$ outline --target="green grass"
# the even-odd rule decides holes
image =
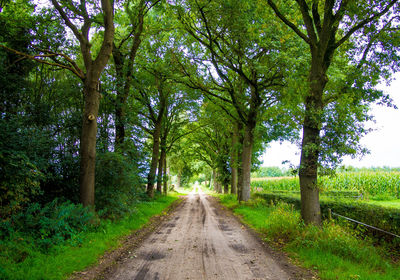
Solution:
[[[332,222],[327,223],[321,228],[313,226],[304,226],[300,220],[300,214],[289,205],[284,203],[279,203],[275,205],[268,205],[261,199],[252,200],[246,203],[238,204],[232,195],[221,195],[221,204],[233,209],[234,213],[240,216],[244,222],[262,234],[266,240],[282,247],[293,258],[297,259],[305,267],[316,271],[321,279],[331,280],[350,279],[366,279],[399,280],[400,266],[391,262],[390,255],[381,248],[372,246],[369,242],[357,239],[350,230]]]
[[[400,199],[396,199],[398,200],[379,201],[372,200],[364,201],[362,202],[369,204],[381,206],[385,207],[392,208],[400,209]]]
[[[159,197],[153,201],[149,202],[141,202],[135,206],[136,210],[132,216],[123,219],[116,222],[107,221],[103,221],[97,232],[82,232],[79,237],[82,241],[80,246],[67,245],[54,247],[46,253],[42,253],[31,246],[27,240],[17,240],[7,243],[0,241],[0,248],[4,249],[0,254],[0,279],[28,279],[32,280],[59,279],[65,279],[74,272],[82,270],[91,265],[96,263],[99,258],[107,250],[118,247],[120,241],[123,237],[140,228],[147,223],[152,216],[159,214],[166,214],[162,211],[174,201],[178,199],[178,193],[173,193],[166,196]],[[11,254],[15,247],[26,252],[27,257],[22,262],[14,263],[7,253]]]

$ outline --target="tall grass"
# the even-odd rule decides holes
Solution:
[[[100,256],[107,250],[117,247],[121,238],[127,235],[133,230],[138,229],[148,222],[152,216],[162,213],[165,208],[178,198],[178,195],[174,194],[160,197],[153,201],[147,202],[139,202],[135,207],[134,213],[118,221],[103,220],[97,231],[81,232],[78,237],[83,241],[78,246],[70,245],[60,245],[50,248],[47,252],[43,252],[36,249],[29,240],[21,238],[6,240],[0,240],[0,279],[19,280],[27,280],[65,279],[75,271],[84,270],[87,266],[95,264]],[[11,256],[16,249],[24,253],[18,261]]]
[[[372,196],[385,195],[394,198],[400,198],[400,171],[390,172],[379,171],[377,172],[366,171],[364,172],[351,172],[339,173],[332,177],[328,176],[320,177],[318,183],[322,192],[327,191],[354,191]],[[252,181],[251,185],[253,189],[272,191],[276,190],[295,191],[299,191],[299,181],[297,177],[292,178],[286,178],[274,180],[256,181]]]
[[[293,258],[299,261],[305,267],[315,270],[322,280],[360,279],[375,280],[398,280],[400,273],[400,265],[392,263],[389,253],[380,248],[372,246],[368,241],[357,239],[350,230],[332,222],[325,223],[323,227],[305,226],[300,219],[300,213],[287,204],[268,205],[262,200],[251,200],[247,203],[239,204],[233,195],[221,195],[221,203],[230,208],[242,218],[243,222],[249,225],[259,232],[268,241],[283,247],[286,252]]]

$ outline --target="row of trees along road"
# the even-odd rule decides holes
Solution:
[[[239,200],[247,201],[250,197],[250,171],[259,165],[258,158],[268,143],[274,140],[288,140],[299,143],[301,150],[299,173],[302,203],[302,216],[306,223],[321,224],[317,179],[318,175],[336,167],[344,154],[356,155],[365,153],[365,149],[359,146],[359,139],[368,132],[363,123],[372,118],[369,114],[370,105],[377,102],[392,106],[390,98],[375,88],[378,83],[391,77],[398,70],[399,52],[399,1],[297,0],[293,1],[201,0],[151,1],[141,0],[119,1],[75,1],[51,0],[48,7],[28,0],[1,1],[0,21],[4,22],[0,36],[2,85],[1,110],[2,126],[8,129],[10,137],[2,142],[2,155],[24,155],[24,170],[30,170],[29,164],[47,179],[33,178],[34,186],[21,184],[14,197],[7,192],[16,185],[5,172],[16,163],[2,159],[2,205],[23,205],[34,198],[33,188],[53,197],[61,196],[67,190],[49,186],[50,177],[78,182],[77,174],[67,168],[66,157],[75,162],[80,160],[80,202],[86,206],[95,206],[96,164],[96,151],[101,155],[111,153],[128,162],[138,177],[146,178],[146,194],[152,198],[156,182],[158,192],[167,192],[167,170],[177,175],[179,185],[192,175],[202,173],[214,178],[217,190],[237,194]],[[34,151],[40,160],[24,152],[25,145],[10,144],[11,135],[22,137],[25,130],[31,132],[41,128],[53,143],[46,146],[52,152]],[[36,119],[44,114],[54,117],[44,122]],[[80,126],[77,121],[78,114],[82,115]],[[111,176],[121,176],[122,169]],[[77,193],[72,185],[68,190]]]

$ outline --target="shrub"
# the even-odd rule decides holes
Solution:
[[[285,242],[289,240],[293,240],[297,236],[301,226],[299,213],[290,205],[283,202],[279,202],[274,208],[266,220],[265,232],[277,242]]]
[[[61,244],[68,240],[71,242],[80,242],[78,235],[79,232],[89,230],[96,225],[96,220],[95,213],[79,204],[77,205],[70,202],[61,202],[57,199],[42,207],[37,203],[30,204],[25,211],[13,216],[8,220],[0,222],[1,238],[9,238],[15,235],[21,235],[21,238],[31,238],[33,243],[42,249],[46,249],[54,245]]]
[[[143,191],[140,186],[144,184],[139,174],[138,169],[134,162],[118,152],[106,152],[108,153],[99,154],[97,158],[96,169],[96,208],[101,216],[113,219],[119,218],[133,209],[131,205],[137,201]]]
[[[375,205],[371,205],[351,200],[344,200],[346,199],[337,200],[326,198],[321,198],[320,201],[322,215],[326,218],[328,214],[328,209],[330,209],[334,212],[339,214],[385,230],[395,234],[400,235],[400,211],[396,209],[387,208]],[[296,209],[301,209],[301,202],[299,196],[270,193],[257,193],[256,196],[265,199],[267,203],[281,201],[288,203],[293,204]],[[375,232],[370,231],[377,237],[382,238],[382,237],[386,238],[387,236],[374,231]],[[360,226],[360,230],[367,230],[362,226]]]

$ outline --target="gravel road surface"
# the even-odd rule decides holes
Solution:
[[[282,256],[278,258],[266,248],[255,234],[239,223],[237,219],[221,207],[215,200],[200,191],[191,193],[172,215],[170,219],[164,222],[134,251],[130,253],[129,257],[117,264],[111,275],[107,275],[108,279],[130,280],[135,279],[169,279],[173,280],[190,279],[225,279],[229,280],[244,279],[304,279],[293,266],[282,260]]]

